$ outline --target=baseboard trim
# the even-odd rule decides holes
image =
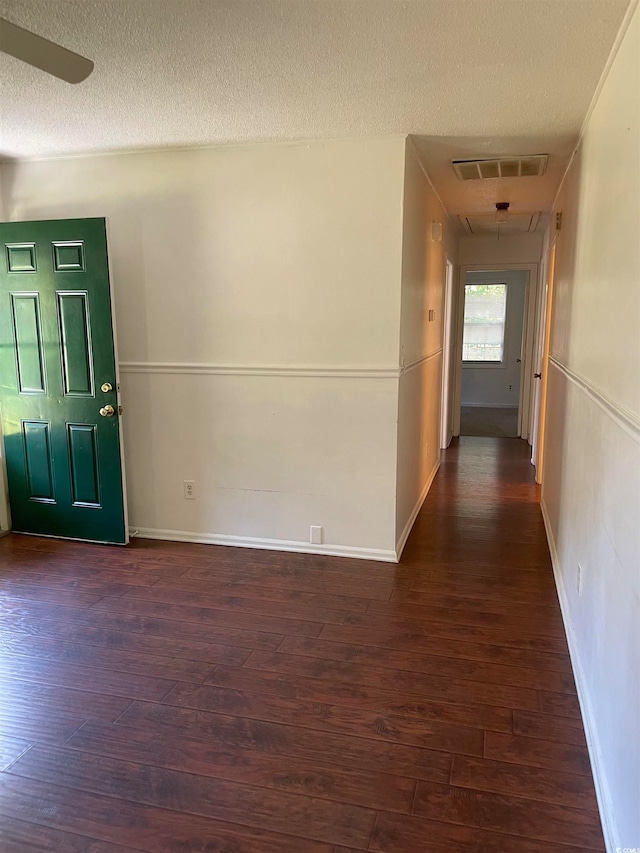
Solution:
[[[390,550],[362,548],[354,546],[330,545],[312,545],[298,540],[282,540],[266,538],[233,536],[234,535],[199,533],[190,531],[137,527],[131,529],[131,535],[142,538],[216,545],[264,550],[270,550],[330,556],[337,556],[381,562],[397,562],[395,552]]]
[[[402,553],[412,529],[413,525],[430,489],[434,479],[440,467],[440,459],[439,457],[433,470],[430,474],[414,508],[396,544],[396,555],[395,562],[399,562],[401,558]]]
[[[581,711],[603,831],[606,849],[610,853],[621,849],[615,822],[613,808],[600,751],[596,727],[586,686],[586,681],[579,657],[575,633],[570,615],[569,607],[562,577],[556,544],[544,499],[542,499],[540,505],[550,551],[555,581],[576,684],[578,698]]]

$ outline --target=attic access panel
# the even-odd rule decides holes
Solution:
[[[474,215],[460,215],[459,219],[466,233],[472,236],[500,235],[504,236],[518,234],[531,233],[536,230],[540,218],[541,212],[509,214],[507,222],[498,225],[495,218],[495,213]]]

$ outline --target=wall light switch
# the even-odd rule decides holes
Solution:
[[[317,545],[322,544],[323,538],[323,530],[322,526],[310,526],[310,544],[315,544]]]
[[[428,313],[428,320],[431,322],[435,320],[435,311],[436,310],[430,309]]]

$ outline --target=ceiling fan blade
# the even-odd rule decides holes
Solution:
[[[49,40],[35,34],[4,19],[0,18],[0,50],[41,70],[72,84],[78,83],[86,79],[95,67],[93,62]]]

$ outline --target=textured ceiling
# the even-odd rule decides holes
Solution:
[[[512,204],[547,210],[628,5],[628,0],[52,0],[0,0],[0,15],[95,60],[95,72],[83,83],[74,87],[0,54],[0,154],[5,158],[136,148],[277,140],[413,134],[439,192],[452,213],[485,211],[508,190],[513,193]],[[548,177],[470,184],[457,181],[449,163],[451,157],[471,157],[485,155],[551,153]]]

